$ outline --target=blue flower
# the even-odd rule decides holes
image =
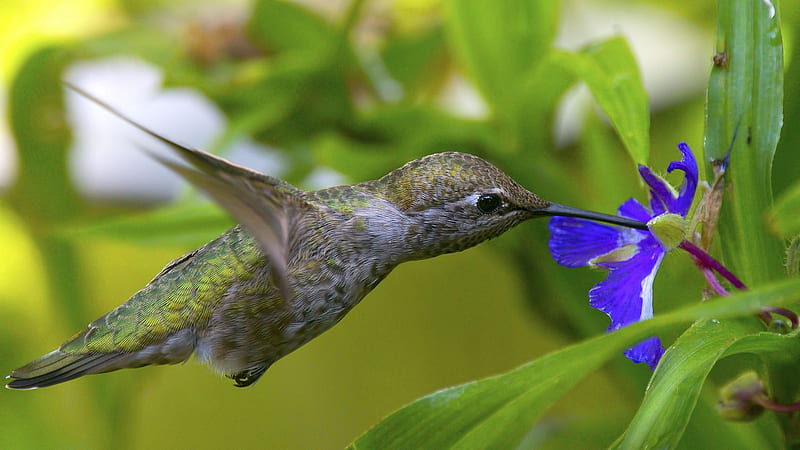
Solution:
[[[550,220],[551,237],[548,245],[554,258],[560,264],[567,267],[591,266],[604,268],[610,271],[607,278],[593,287],[589,292],[590,305],[606,313],[611,319],[610,332],[636,322],[653,317],[652,302],[652,288],[654,279],[665,254],[675,246],[663,243],[651,231],[617,227],[571,217],[555,217]],[[683,155],[681,161],[673,161],[668,167],[668,172],[678,169],[684,172],[684,180],[678,191],[646,166],[639,165],[639,174],[650,189],[650,204],[649,209],[631,197],[617,209],[620,216],[651,223],[653,219],[670,213],[685,218],[692,204],[698,181],[698,169],[696,161],[688,145],[682,142],[677,146]],[[659,339],[655,337],[650,337],[625,351],[625,355],[635,362],[645,362],[654,370],[664,351]]]

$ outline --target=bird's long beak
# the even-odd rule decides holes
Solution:
[[[531,209],[530,211],[537,215],[556,216],[563,216],[574,217],[603,222],[626,227],[647,230],[648,228],[647,224],[643,222],[623,217],[599,213],[580,209],[554,203],[550,203],[550,205],[544,208]]]

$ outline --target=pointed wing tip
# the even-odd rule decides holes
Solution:
[[[66,80],[62,80],[62,85],[66,87],[68,89],[81,93],[85,92],[84,91],[76,85],[70,81]]]
[[[63,80],[64,86],[104,109],[115,116],[167,146],[171,148],[174,153],[197,170],[213,175],[230,171],[240,175],[245,174],[250,175],[265,176],[259,172],[231,162],[210,153],[181,144],[154,131],[148,127],[134,120],[113,106],[70,82]],[[148,152],[152,157],[154,152]]]
[[[5,380],[11,380],[4,385],[5,388],[11,390],[31,390],[38,389],[37,385],[30,386],[30,379],[23,377],[21,377],[14,374],[18,371],[14,370],[10,375],[5,376]]]
[[[148,127],[138,122],[122,112],[118,109],[85,90],[67,81],[62,81],[64,86],[104,109],[113,115],[126,122],[132,126],[173,149],[180,157],[191,163],[194,163],[198,153],[204,153],[170,139],[154,131]],[[216,158],[211,155],[212,160]]]
[[[62,80],[62,84],[68,89],[97,104],[105,108],[110,110],[116,114],[119,115],[114,108],[109,105],[88,91],[67,80]]]
[[[25,381],[23,380],[15,380],[6,384],[5,383],[5,388],[10,390],[27,391],[39,389],[39,386],[24,386],[17,384],[15,386],[15,382],[20,381]]]

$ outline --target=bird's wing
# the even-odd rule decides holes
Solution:
[[[286,182],[235,164],[206,152],[181,145],[136,122],[106,103],[74,85],[65,84],[71,89],[164,144],[190,166],[185,166],[160,156],[150,154],[156,159],[208,194],[214,201],[222,207],[255,238],[270,263],[273,278],[287,304],[292,297],[287,275],[288,253],[290,238],[296,225],[302,217],[314,208],[305,199],[304,192]]]

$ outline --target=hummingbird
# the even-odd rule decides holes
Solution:
[[[129,118],[121,112],[74,85],[68,87],[169,147],[179,161],[152,155],[208,195],[239,223],[208,243],[171,261],[147,284],[118,307],[88,325],[55,350],[11,372],[7,389],[31,389],[50,386],[86,375],[144,366],[182,363],[192,355],[241,387],[252,385],[275,362],[335,325],[399,264],[467,249],[496,236],[531,218],[551,216],[574,216],[637,229],[647,229],[647,224],[631,219],[584,210],[549,202],[526,189],[488,161],[468,153],[450,152],[433,154],[412,161],[378,179],[306,192],[283,180],[245,168],[208,153],[178,144]]]

